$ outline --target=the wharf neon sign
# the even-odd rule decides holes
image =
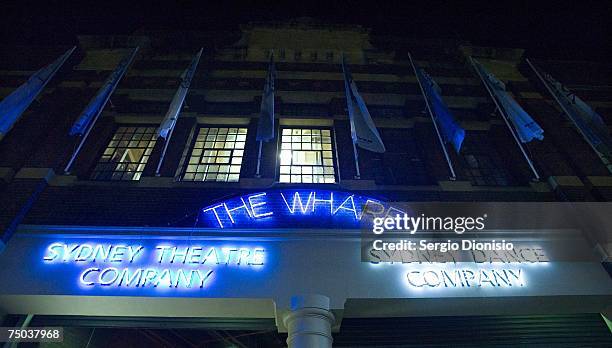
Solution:
[[[158,244],[154,246],[148,246],[137,244],[75,243],[56,242],[48,245],[44,253],[43,260],[46,264],[65,264],[76,265],[82,268],[78,281],[82,288],[106,287],[125,288],[141,288],[145,287],[164,288],[196,289],[205,288],[212,280],[221,268],[237,268],[243,270],[255,270],[264,267],[265,259],[265,249],[258,247],[213,246],[201,245],[177,246],[166,244]]]
[[[320,227],[322,220],[330,220],[329,227],[356,227],[363,216],[380,217],[395,216],[404,212],[375,199],[344,192],[316,190],[289,190],[285,191],[272,191],[255,193],[230,199],[201,209],[201,219],[213,227],[227,228],[244,226],[248,227],[255,223],[276,227],[293,223],[310,221]]]

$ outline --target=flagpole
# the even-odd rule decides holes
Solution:
[[[345,61],[344,54],[342,51],[341,62],[344,79],[345,87],[345,92],[347,100],[347,110],[349,114],[348,116],[351,128],[351,139],[354,155],[356,174],[354,177],[356,179],[360,179],[360,173],[359,164],[358,151],[355,143],[355,139],[352,138],[354,134],[354,128],[353,121],[351,118],[350,105],[348,105],[349,101],[349,98],[353,98],[349,94],[351,93],[348,87],[347,82],[348,84],[347,77],[345,70]]]
[[[510,124],[503,110],[499,104],[496,98],[479,70],[474,66],[474,62],[471,56],[468,56],[469,61],[481,80],[490,96],[493,100],[495,104],[497,109],[500,113],[508,128],[521,151],[529,166],[535,176],[535,179],[539,181],[540,177],[534,165],[525,150],[521,142],[517,136],[514,130]]]
[[[422,93],[423,97],[425,101],[428,112],[432,120],[436,133],[441,145],[447,163],[451,174],[450,180],[456,180],[456,175],[452,163],[439,129],[435,118],[430,106],[429,101],[419,78],[418,77],[418,73],[415,65],[413,61],[410,53],[408,51],[408,56],[412,67],[414,71],[416,79]]]
[[[549,85],[544,79],[539,72],[531,62],[528,58],[524,58],[530,67],[535,73],[538,78],[544,85],[549,92],[553,97],[558,104],[575,126],[575,127],[589,145],[597,155],[604,164],[609,171],[612,172],[612,165],[606,157],[598,151],[588,139],[588,138],[583,131],[575,122],[569,111]]]
[[[351,141],[353,146],[354,155],[356,171],[355,179],[360,179],[360,175],[359,162],[357,148],[354,141]]]
[[[339,151],[338,153],[337,136],[335,124],[335,122],[332,126],[333,134],[334,147],[336,163],[336,167],[338,168],[337,173],[338,183],[341,183],[342,179],[341,179],[339,157],[338,158]]]
[[[260,172],[260,167],[262,155],[262,147],[263,141],[260,140],[259,143],[258,154],[256,172],[255,176],[259,178],[261,177]]]
[[[260,139],[260,128],[262,125],[265,102],[264,100],[271,95],[272,99],[270,107],[271,109],[271,121],[273,126],[274,124],[275,113],[274,102],[275,88],[274,84],[276,75],[276,71],[274,66],[273,55],[273,50],[270,50],[268,71],[266,77],[264,89],[264,93],[262,96],[261,108],[259,118],[257,133],[258,143],[259,141],[257,163],[255,177],[257,178],[261,178],[260,170],[262,155],[263,140],[258,140]],[[272,127],[272,136],[271,138],[266,135],[263,139],[267,141],[274,138],[274,127]]]
[[[8,94],[4,99],[0,100],[0,142],[24,113],[44,90],[47,85],[70,57],[76,48],[76,46],[74,46],[62,55],[47,65],[42,67],[33,74],[22,84]],[[25,90],[31,90],[33,84],[38,84],[33,94],[27,95]],[[17,99],[20,106],[11,105],[7,110],[6,105],[14,104]],[[40,75],[47,75],[44,79]]]
[[[161,167],[163,162],[175,127],[189,89],[192,79],[195,74],[196,69],[203,51],[202,47],[187,69],[181,76],[181,81],[179,87],[172,100],[168,111],[164,119],[160,125],[160,130],[158,130],[158,137],[161,137],[161,127],[169,120],[173,121],[166,137],[164,137],[164,146],[156,170],[155,175],[160,177]],[[178,105],[174,104],[179,100],[181,101]],[[173,116],[169,118],[168,116]]]
[[[104,107],[101,107],[98,111],[95,118],[90,122],[88,129],[85,134],[81,136],[81,140],[79,144],[73,153],[73,154],[68,163],[64,169],[64,174],[66,175],[70,174],[70,169],[88,137],[95,125],[95,124],[103,111]],[[102,105],[106,106],[107,103],[111,96],[114,92],[118,84],[116,83]],[[139,47],[136,47],[133,52],[131,57],[127,65],[129,67],[135,57]],[[123,74],[127,73],[127,71]]]
[[[96,116],[91,122],[90,126],[84,135],[80,136],[81,141],[73,153],[68,163],[64,169],[64,173],[65,175],[69,175],[70,174],[70,170],[72,165],[79,153],[94,126],[102,112],[103,108],[101,108],[101,109]],[[107,99],[110,98],[110,93]],[[105,101],[104,106],[106,103]]]
[[[175,127],[173,126],[170,130],[169,134],[168,134],[166,139],[164,141],[164,146],[158,163],[155,174],[156,176],[160,176],[161,167],[167,151],[169,144],[171,138]]]

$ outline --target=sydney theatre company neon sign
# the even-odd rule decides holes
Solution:
[[[198,289],[204,288],[217,277],[217,273],[222,270],[234,269],[240,272],[264,268],[266,253],[265,249],[261,247],[247,247],[223,245],[205,245],[196,243],[185,246],[178,246],[166,244],[142,244],[74,243],[56,242],[48,245],[45,251],[43,259],[46,264],[51,265],[56,264],[77,266],[81,269],[78,279],[81,288],[121,288]]]

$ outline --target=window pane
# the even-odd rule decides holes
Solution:
[[[205,127],[199,129],[196,140],[206,138],[206,142],[196,141],[190,157],[196,159],[196,163],[202,163],[197,166],[188,165],[183,176],[183,181],[210,181],[233,182],[239,181],[239,175],[241,167],[247,130],[246,128],[211,128]]]
[[[104,151],[92,175],[92,179],[97,180],[127,180],[125,181],[139,180],[155,144],[156,140],[154,127],[119,127]]]
[[[335,179],[334,154],[332,146],[332,137],[331,130],[327,129],[314,129],[286,128],[281,131],[280,157],[279,181],[285,183],[335,183]]]

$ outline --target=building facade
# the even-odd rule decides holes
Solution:
[[[359,228],[344,203],[358,200],[398,204],[413,202],[609,202],[612,198],[612,174],[564,114],[527,65],[525,50],[474,46],[467,42],[447,40],[413,40],[375,35],[365,28],[298,22],[250,24],[234,32],[138,32],[128,36],[79,36],[78,48],[39,97],[0,142],[0,227],[4,230],[0,295],[0,310],[8,322],[28,318],[37,324],[76,327],[120,326],[121,318],[130,318],[125,327],[164,327],[252,331],[272,328],[289,333],[289,345],[299,346],[310,339],[295,329],[317,315],[330,325],[337,345],[450,343],[454,342],[507,343],[531,343],[562,344],[563,331],[578,343],[606,345],[611,340],[602,314],[612,301],[612,281],[608,274],[612,239],[608,232],[584,243],[597,260],[586,264],[570,264],[557,279],[557,265],[533,270],[532,279],[543,277],[539,286],[491,290],[465,288],[449,291],[417,292],[397,283],[401,271],[381,269],[359,260]],[[545,139],[524,145],[541,179],[537,180],[479,78],[468,64],[469,56],[476,58],[506,84],[513,96],[544,129]],[[601,115],[609,128],[612,119],[609,65],[534,57],[533,61],[575,91]],[[453,180],[408,56],[436,80],[449,107],[467,133],[461,152],[448,151],[458,178]],[[388,151],[382,154],[359,150],[360,175],[357,179],[340,61],[343,54]],[[64,170],[80,139],[67,135],[73,122],[123,56],[138,45],[139,53],[110,99],[69,172]],[[2,49],[0,95],[8,95],[35,71],[65,51],[67,47],[24,47]],[[180,82],[180,76],[201,46],[204,52],[157,175],[165,142],[155,133]],[[262,144],[259,174],[256,132],[270,51],[276,63],[276,138]],[[276,332],[246,342],[232,336],[206,336],[213,343],[276,345]],[[311,194],[331,213],[298,218]],[[175,273],[163,291],[159,280],[166,269]],[[212,268],[179,268],[178,264],[204,264],[208,261]],[[440,324],[462,327],[442,333],[434,328]],[[160,344],[166,338],[148,335],[144,338]],[[149,252],[156,257],[138,264],[139,258]],[[481,327],[485,335],[477,335],[472,326]],[[413,335],[396,333],[414,327]],[[78,342],[80,332],[76,328],[72,339]],[[512,337],[498,333],[503,326]]]

